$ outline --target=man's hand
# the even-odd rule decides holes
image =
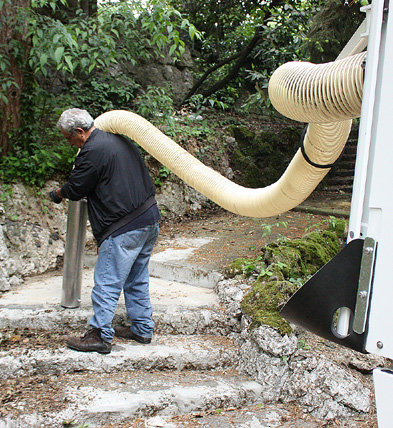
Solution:
[[[53,202],[57,204],[61,203],[62,199],[62,198],[58,196],[57,189],[50,191],[49,193],[49,197]]]

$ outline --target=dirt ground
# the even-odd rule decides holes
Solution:
[[[210,244],[204,246],[195,252],[193,262],[206,269],[221,269],[237,258],[256,258],[263,246],[284,237],[291,239],[301,237],[309,231],[326,227],[329,216],[345,217],[349,213],[350,195],[345,194],[322,192],[316,192],[297,209],[275,216],[263,219],[240,216],[221,209],[216,209],[211,212],[200,213],[196,216],[190,216],[170,221],[162,221],[160,227],[160,235],[157,245],[157,251],[170,245],[170,241],[179,237],[189,238],[198,237],[214,238]]]

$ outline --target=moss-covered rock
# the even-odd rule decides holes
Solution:
[[[226,275],[232,277],[241,274],[258,276],[251,289],[245,296],[241,306],[244,313],[250,317],[252,327],[257,327],[264,323],[279,330],[282,335],[291,333],[291,327],[279,314],[282,307],[305,281],[333,258],[341,249],[345,240],[347,221],[334,218],[330,218],[328,222],[323,224],[324,230],[315,230],[308,233],[301,238],[271,243],[265,246],[258,257],[254,260],[246,259],[236,259],[226,270]]]
[[[250,262],[251,263],[255,264],[253,260],[241,258],[237,258],[228,266],[224,268],[224,273],[227,278],[233,278],[238,275],[242,275],[248,273],[247,271],[249,266],[250,266]]]
[[[341,245],[342,244],[346,242],[346,240],[348,232],[348,220],[347,220],[343,218],[329,217],[327,230],[334,232],[338,239]]]
[[[339,251],[340,243],[337,236],[334,232],[327,230],[318,232],[316,231],[310,233],[299,239],[287,240],[281,243],[271,243],[264,248],[264,260],[267,265],[280,263],[290,267],[286,278],[293,278],[306,277],[313,274],[325,264]]]
[[[231,166],[233,170],[240,172],[240,176],[241,182],[244,186],[253,188],[264,187],[278,180],[284,171],[300,145],[300,137],[302,129],[301,125],[289,126],[279,129],[262,131],[264,132],[254,133],[249,129],[243,126],[232,126],[226,128],[235,139],[236,143],[233,149],[231,159]]]
[[[279,311],[285,304],[292,295],[296,292],[298,287],[293,283],[286,281],[263,281],[257,280],[253,286],[252,290],[245,296],[241,305],[242,311],[250,317],[252,321],[251,326],[253,328],[259,327],[260,325],[265,324],[277,329],[283,335],[292,333],[292,330],[288,322],[279,315]]]

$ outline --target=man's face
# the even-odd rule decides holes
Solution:
[[[86,140],[87,138],[86,133],[83,129],[79,128],[76,128],[76,133],[77,134],[73,135],[67,132],[63,129],[61,129],[61,131],[63,135],[71,145],[81,148]]]

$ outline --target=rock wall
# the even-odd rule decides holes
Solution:
[[[386,366],[386,362],[381,356],[365,355],[323,340],[294,326],[294,334],[282,335],[275,329],[265,324],[252,330],[250,318],[243,314],[239,333],[232,334],[239,351],[238,371],[246,374],[261,385],[261,397],[264,402],[271,403],[275,402],[296,403],[313,416],[321,419],[330,420],[337,418],[346,418],[361,413],[368,413],[372,407],[373,399],[371,373],[374,368]],[[220,281],[215,288],[220,301],[226,308],[226,313],[229,318],[238,319],[241,312],[240,304],[250,285],[246,279],[233,278]]]
[[[1,263],[0,274],[0,291],[7,291],[10,287],[21,284],[25,276],[42,273],[56,267],[64,252],[64,244],[66,225],[66,204],[55,205],[51,204],[47,196],[49,189],[55,188],[55,182],[47,184],[46,188],[40,192],[32,190],[20,184],[15,184],[8,188],[5,194],[3,185],[3,196],[0,205],[0,259]]]
[[[156,87],[162,87],[164,84],[171,88],[173,99],[175,105],[181,103],[193,85],[193,78],[192,71],[194,64],[189,50],[187,48],[182,57],[176,63],[168,54],[162,57],[150,58],[145,61],[141,60],[138,64],[132,64],[130,63],[126,66],[124,71],[132,77],[145,91],[149,86]]]

